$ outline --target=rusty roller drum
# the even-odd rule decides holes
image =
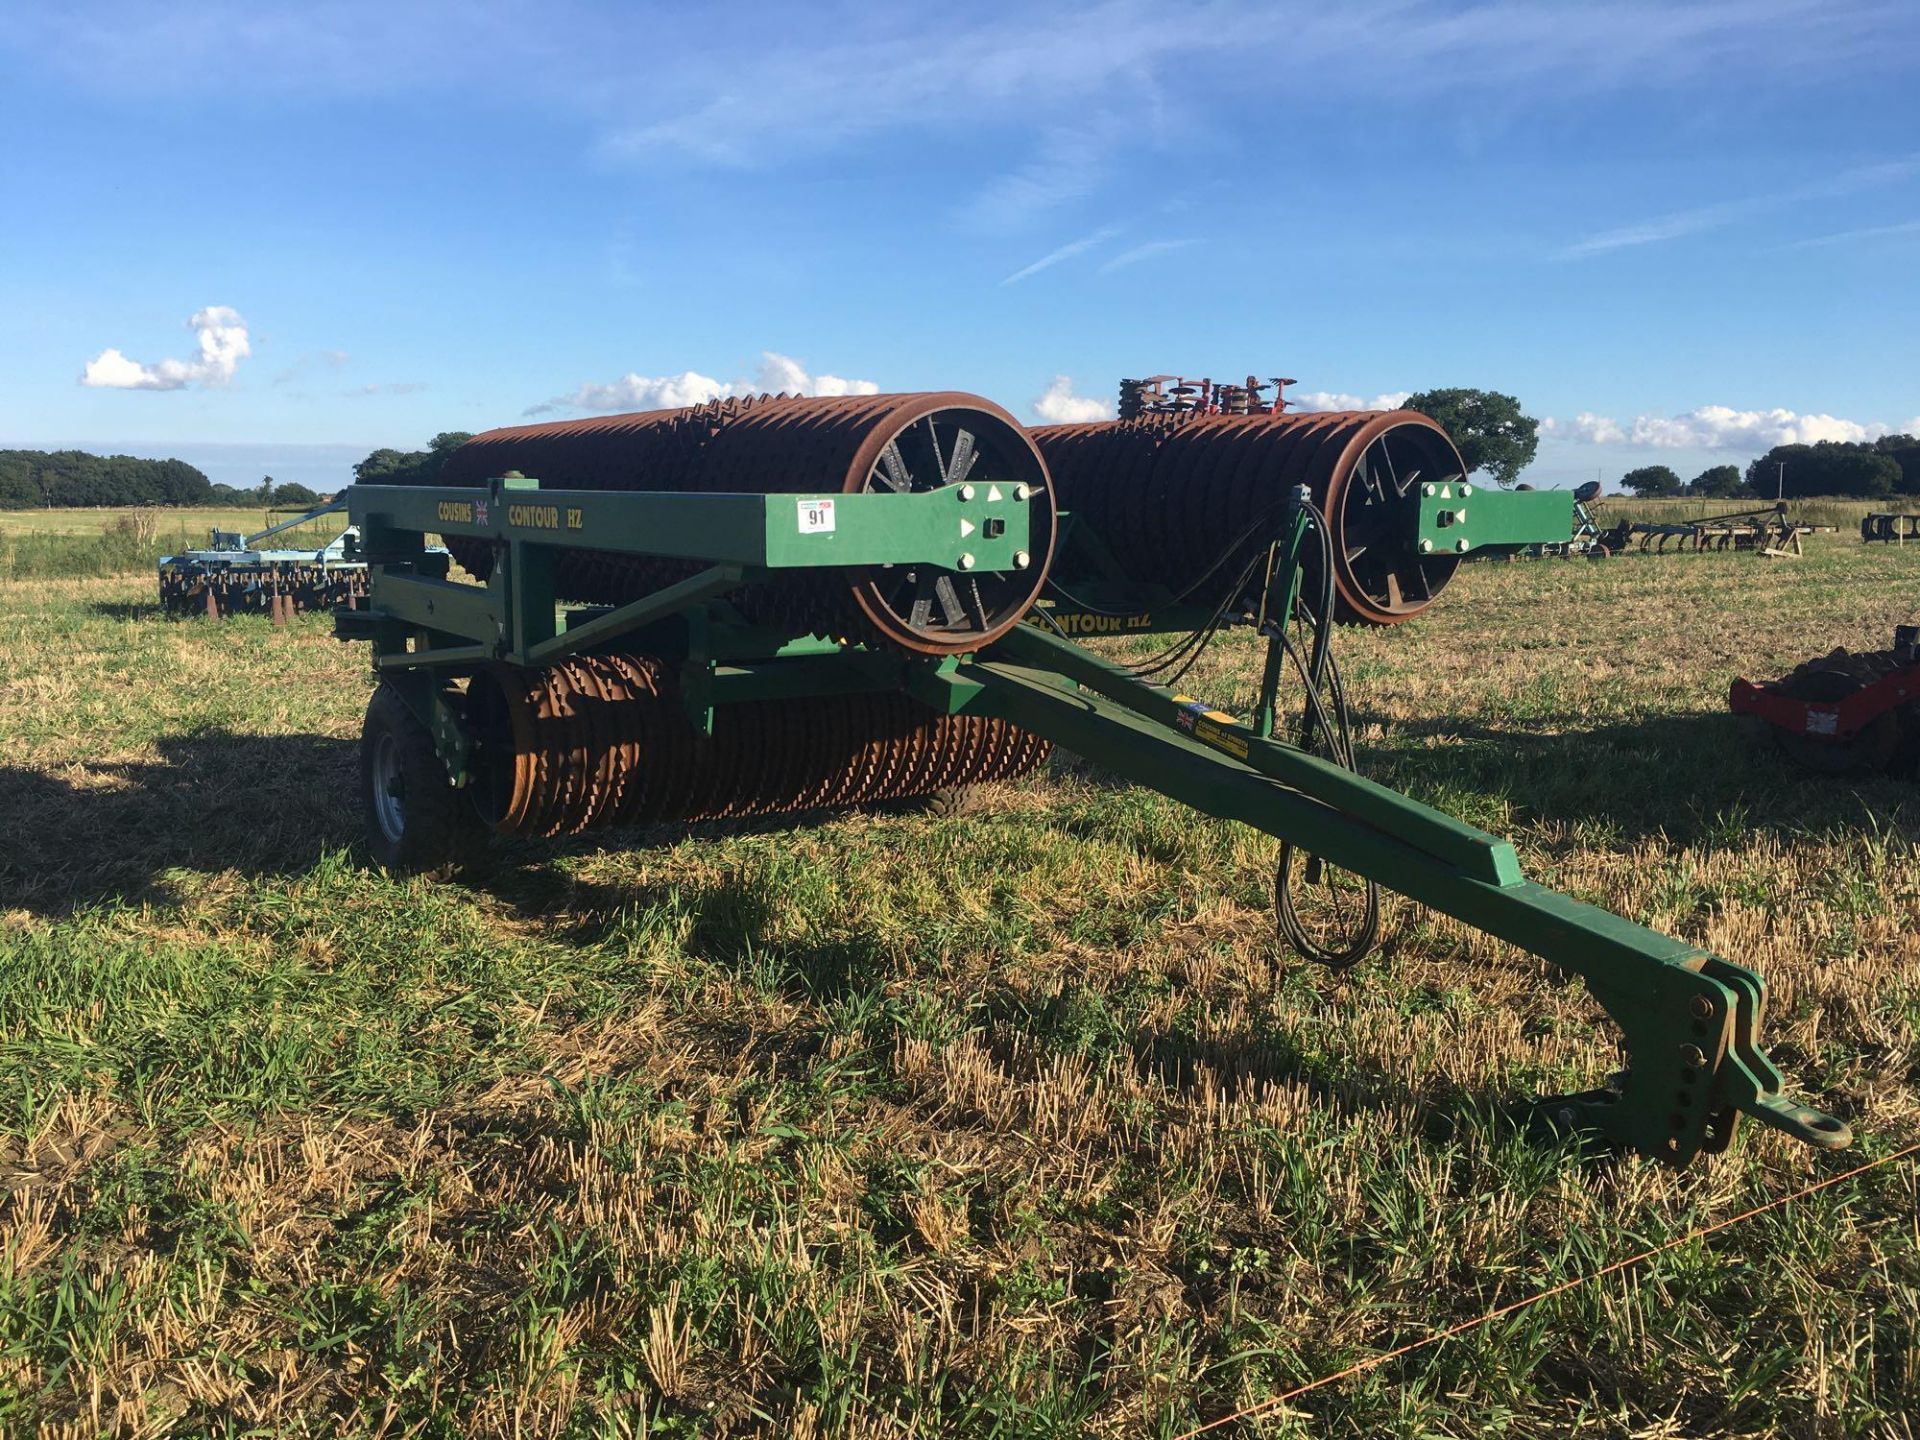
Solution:
[[[1125,421],[1039,427],[1030,431],[1045,458],[1060,508],[1080,516],[1104,541],[1129,579],[1165,586],[1195,604],[1214,604],[1253,554],[1274,536],[1285,496],[1294,484],[1306,483],[1332,529],[1338,619],[1390,626],[1424,611],[1454,575],[1457,558],[1419,554],[1413,544],[1419,485],[1464,479],[1466,466],[1442,426],[1415,411],[1269,414],[1248,416],[1146,416]]]
[[[1049,744],[1000,720],[937,713],[894,691],[736,703],[717,709],[712,736],[702,736],[688,720],[666,666],[648,656],[600,654],[579,656],[542,670],[497,665],[474,677],[467,692],[467,718],[480,742],[476,800],[484,820],[500,835],[557,836],[626,825],[752,817],[902,800],[1030,773],[1047,759]]]
[[[963,480],[1028,486],[1032,494],[1032,564],[1021,572],[964,574],[935,567],[851,567],[785,575],[741,591],[735,600],[750,621],[934,655],[962,653],[992,642],[1027,611],[1043,586],[1053,547],[1054,511],[1046,468],[1028,434],[1004,411],[981,397],[955,392],[838,397],[768,397],[724,400],[690,408],[497,429],[478,435],[450,455],[438,483],[471,486],[514,471],[561,488],[817,494],[920,491]],[[614,606],[693,574],[695,564],[568,549],[558,553],[556,585],[564,599]],[[459,564],[484,580],[491,567],[491,553],[479,542],[449,539]]]

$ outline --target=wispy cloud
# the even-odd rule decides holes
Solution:
[[[1290,98],[1310,105],[1370,85],[1378,103],[1429,106],[1436,96],[1491,97],[1510,109],[1561,105],[1598,92],[1674,91],[1705,76],[1739,75],[1748,86],[1844,75],[1858,82],[1904,62],[1920,35],[1920,12],[1895,0],[1624,0],[1605,6],[1540,5],[1537,0],[1359,0],[1342,5],[1201,0],[1179,9],[1155,0],[1075,0],[1049,7],[997,0],[956,7],[837,6],[817,25],[756,24],[750,15],[717,33],[705,12],[558,0],[198,0],[192,7],[100,0],[85,6],[0,6],[0,51],[120,100],[168,93],[181,73],[217,78],[205,100],[462,92],[511,55],[516,84],[491,96],[492,103],[544,109],[584,121],[587,145],[611,159],[766,167],[903,132],[964,137],[980,156],[986,197],[1041,205],[1120,170],[1122,152],[1211,128],[1221,99],[1263,92],[1284,63]],[[1075,137],[1099,113],[1125,118]],[[642,66],[651,83],[637,90],[630,77]]]
[[[1729,224],[1745,215],[1779,202],[1773,197],[1758,197],[1753,199],[1702,207],[1599,232],[1558,252],[1561,259],[1577,259],[1612,251],[1673,240]]]
[[[1004,286],[1010,286],[1105,243],[1121,233],[1123,226],[1109,225],[1060,246],[1029,264],[1011,273],[1000,282]]]
[[[333,372],[345,368],[351,361],[347,352],[337,349],[323,349],[302,354],[291,363],[273,376],[271,383],[276,387],[306,380],[316,372]]]
[[[1675,212],[1596,233],[1559,251],[1557,259],[1574,260],[1623,249],[1665,242],[1729,225],[1741,220],[1810,200],[1830,198],[1900,182],[1920,173],[1920,154],[1852,168],[1833,176],[1782,189]]]
[[[1875,239],[1920,235],[1920,219],[1860,228],[1800,240],[1782,248],[1791,249],[1807,249]]]
[[[944,12],[849,12],[818,41],[775,30],[717,55],[680,55],[655,70],[672,80],[652,92],[661,111],[618,128],[608,145],[626,156],[672,153],[723,163],[754,163],[901,128],[1059,123],[1096,103],[1137,116],[1142,95],[1153,105],[1269,84],[1276,59],[1285,61],[1291,90],[1304,101],[1344,94],[1354,82],[1392,73],[1400,101],[1423,101],[1436,94],[1484,91],[1506,102],[1548,102],[1605,89],[1651,89],[1715,73],[1810,75],[1891,62],[1891,50],[1915,28],[1901,7],[1872,0],[1708,0],[1688,6],[1637,0],[1601,7],[1542,6],[1531,0],[1364,0],[1333,7],[1296,0],[1253,8],[1226,0],[1203,0],[1176,11],[1152,0],[1107,0],[1045,8],[987,2]]]
[[[963,208],[960,216],[968,229],[1003,234],[1023,229],[1053,209],[1092,194],[1109,175],[1113,126],[1102,123],[1047,130],[1033,155],[1017,167],[988,181]]]
[[[1109,259],[1099,267],[1100,273],[1108,273],[1128,267],[1149,259],[1186,248],[1198,243],[1196,239],[1166,239],[1151,241],[1132,247]]]

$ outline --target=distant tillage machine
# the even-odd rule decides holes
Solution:
[[[370,589],[364,609],[336,612],[340,637],[371,642],[378,678],[361,742],[368,845],[384,866],[411,871],[455,863],[486,834],[552,836],[616,825],[772,814],[934,796],[1035,770],[1055,744],[1207,814],[1244,822],[1282,840],[1275,898],[1283,935],[1316,959],[1347,965],[1371,945],[1380,883],[1579,974],[1624,1033],[1632,1067],[1610,1087],[1544,1103],[1544,1118],[1677,1163],[1727,1145],[1742,1112],[1823,1148],[1848,1144],[1846,1124],[1783,1097],[1781,1076],[1759,1047],[1763,985],[1748,969],[1527,881],[1509,844],[1356,775],[1331,640],[1335,617],[1394,623],[1426,608],[1465,555],[1566,537],[1568,495],[1481,492],[1442,429],[1414,413],[1146,413],[1106,424],[1026,431],[992,402],[961,393],[752,400],[490,431],[454,452],[435,486],[354,485],[347,496]],[[1229,715],[1170,687],[1226,626],[1255,627],[1269,640],[1260,700],[1252,716]],[[1368,896],[1356,933],[1337,946],[1308,936],[1300,889],[1337,878]],[[1075,635],[1170,634],[1161,657],[1131,666],[1082,648]],[[431,533],[480,584],[453,580]],[[1282,717],[1283,683],[1301,718]]]
[[[365,592],[365,565],[346,553],[352,530],[343,530],[318,547],[297,549],[263,549],[260,542],[346,508],[344,499],[337,499],[251,534],[213,529],[208,548],[161,557],[157,565],[159,601],[169,614],[189,614],[202,610],[213,619],[239,613],[267,613],[279,624],[295,613],[354,605]]]

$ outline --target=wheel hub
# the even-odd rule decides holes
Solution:
[[[376,743],[373,757],[372,802],[376,821],[388,840],[397,843],[403,838],[405,826],[404,780],[401,772],[398,741],[392,734],[382,734]]]

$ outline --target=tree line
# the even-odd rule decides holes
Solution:
[[[75,450],[54,451],[0,450],[0,509],[24,509],[48,507],[161,505],[175,506],[216,504],[208,477],[196,467],[178,459],[154,460],[121,455],[101,456]]]
[[[1712,467],[1688,482],[1665,465],[1643,466],[1621,477],[1620,487],[1640,496],[1697,496],[1721,498],[1755,498],[1837,496],[1878,499],[1901,495],[1920,495],[1920,438],[1896,433],[1871,442],[1835,442],[1778,445],[1748,464],[1744,472],[1731,463]]]
[[[199,468],[178,459],[157,460],[123,455],[103,456],[81,451],[0,450],[0,510],[79,507],[193,507],[298,506],[318,503],[322,496],[297,482],[277,483],[268,475],[259,486],[239,487],[211,482]]]

